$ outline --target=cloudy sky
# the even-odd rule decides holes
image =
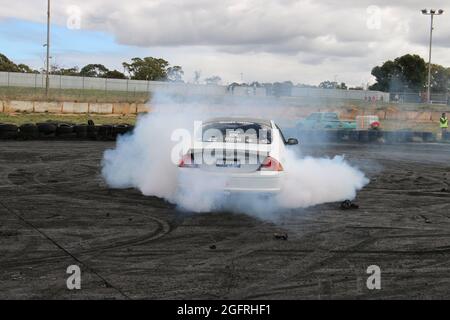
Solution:
[[[103,0],[53,0],[52,51],[52,62],[64,67],[82,66],[88,63],[101,63],[111,68],[122,70],[121,63],[135,57],[151,56],[164,58],[174,65],[181,65],[185,69],[185,81],[192,81],[195,70],[201,70],[203,78],[214,75],[220,75],[225,83],[244,80],[266,82],[290,80],[296,83],[317,84],[324,80],[343,81],[351,85],[359,85],[373,81],[370,72],[373,66],[406,53],[415,53],[427,58],[430,17],[420,14],[422,7],[447,9],[447,13],[435,19],[435,29],[433,61],[450,67],[450,8],[448,1],[390,0],[318,0],[314,1],[294,0],[132,0],[123,1]],[[46,37],[46,0],[0,0],[0,51],[15,61],[29,64],[36,68],[43,67],[45,54],[43,45]]]

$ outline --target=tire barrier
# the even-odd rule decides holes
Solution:
[[[39,133],[41,137],[45,137],[54,136],[56,132],[57,126],[56,124],[48,122],[49,123],[38,123],[37,125]]]
[[[369,142],[375,142],[379,141],[382,137],[382,131],[376,130],[371,130],[369,131],[368,132],[368,136]]]
[[[134,126],[131,126],[127,124],[122,124],[118,125],[114,125],[113,128],[113,137],[116,138],[117,138],[117,136],[126,134],[134,130]]]
[[[24,140],[33,140],[39,138],[39,130],[36,124],[24,124],[19,127],[19,138],[23,139]]]
[[[445,132],[444,134],[443,132],[442,139],[445,141],[450,141],[450,132]]]
[[[97,136],[102,140],[111,140],[113,137],[113,126],[111,125],[103,125],[99,127]]]
[[[55,133],[56,137],[64,139],[76,138],[76,134],[74,131],[74,126],[70,124],[64,123],[60,123],[62,124],[58,124]]]
[[[436,135],[430,132],[423,132],[423,141],[426,142],[435,142],[436,140]]]
[[[359,140],[359,132],[357,131],[351,131],[349,135],[349,141],[354,142],[358,142]]]
[[[83,125],[76,125],[73,127],[73,131],[78,139],[86,139],[88,136],[88,125],[81,124]]]
[[[92,140],[96,140],[98,136],[99,126],[97,126],[92,123],[87,126],[87,138]]]
[[[369,131],[359,131],[358,138],[359,138],[359,142],[366,143],[370,142],[369,141]]]
[[[18,128],[16,125],[8,124],[0,124],[0,139],[14,139],[18,137]]]
[[[379,143],[394,144],[418,142],[434,142],[438,141],[436,136],[437,135],[431,132],[396,131],[368,130],[343,130],[311,131],[302,130],[297,132],[297,138],[301,141],[308,143],[319,142],[338,142]],[[450,141],[450,132],[448,132],[442,136],[442,141]]]
[[[412,142],[413,140],[413,133],[409,131],[397,131],[399,132],[395,132],[395,142],[400,143]]]
[[[87,139],[94,140],[114,141],[120,136],[132,133],[135,127],[127,124],[105,125],[96,125],[91,121],[87,124],[78,124],[49,122],[33,124],[31,123],[24,124],[19,127],[12,124],[0,124],[0,140],[10,139],[33,140],[40,139],[78,139],[83,140]],[[416,142],[417,143],[422,142],[426,143],[439,141],[436,134],[429,132],[397,131],[367,130],[342,130],[298,130],[287,136],[292,137],[297,137],[301,143],[309,144],[312,143],[333,143],[337,142],[350,143],[378,143],[395,144]],[[447,132],[442,135],[442,141],[450,141],[450,132]]]

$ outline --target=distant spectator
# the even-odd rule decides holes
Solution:
[[[440,126],[442,133],[442,134],[444,137],[448,129],[448,117],[447,119],[446,113],[443,113],[440,119]]]

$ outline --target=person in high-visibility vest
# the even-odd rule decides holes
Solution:
[[[443,136],[447,131],[448,127],[448,119],[445,113],[443,113],[441,118],[440,119],[440,127],[442,131]]]

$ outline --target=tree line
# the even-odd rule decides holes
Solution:
[[[54,65],[50,66],[50,74],[58,75],[77,76],[118,79],[183,82],[184,71],[181,66],[171,66],[169,62],[161,58],[148,57],[142,58],[136,57],[122,64],[124,71],[110,70],[102,64],[89,64],[81,68],[76,67],[64,68]],[[371,73],[377,81],[368,89],[386,92],[421,92],[426,90],[428,74],[428,63],[418,55],[407,54],[392,60],[388,60],[381,65],[373,68]],[[437,64],[431,64],[431,92],[447,92],[450,84],[450,69]],[[25,64],[16,64],[0,52],[0,71],[30,73],[39,73],[43,71],[34,70]],[[294,85],[291,81],[268,83],[262,83],[255,82],[247,84],[234,83],[230,86],[274,87],[282,91],[289,91]],[[335,81],[323,81],[318,86],[299,84],[294,86],[299,87],[350,90],[363,90],[363,87],[348,88],[344,82],[339,83]],[[221,83],[222,79],[218,75],[204,79],[206,84],[216,85]],[[200,83],[201,71],[195,71],[194,83]]]
[[[122,64],[124,68],[124,73],[117,70],[110,70],[102,64],[88,64],[80,69],[76,66],[71,68],[63,68],[56,65],[51,65],[48,73],[55,75],[94,77],[99,78],[122,79],[157,81],[166,81],[181,82],[184,74],[184,72],[181,66],[171,66],[168,61],[160,58],[146,57],[144,58],[134,58],[129,62],[125,62]],[[7,72],[38,73],[44,72],[42,71],[35,70],[24,64],[16,64],[3,54],[0,53],[0,71]]]

